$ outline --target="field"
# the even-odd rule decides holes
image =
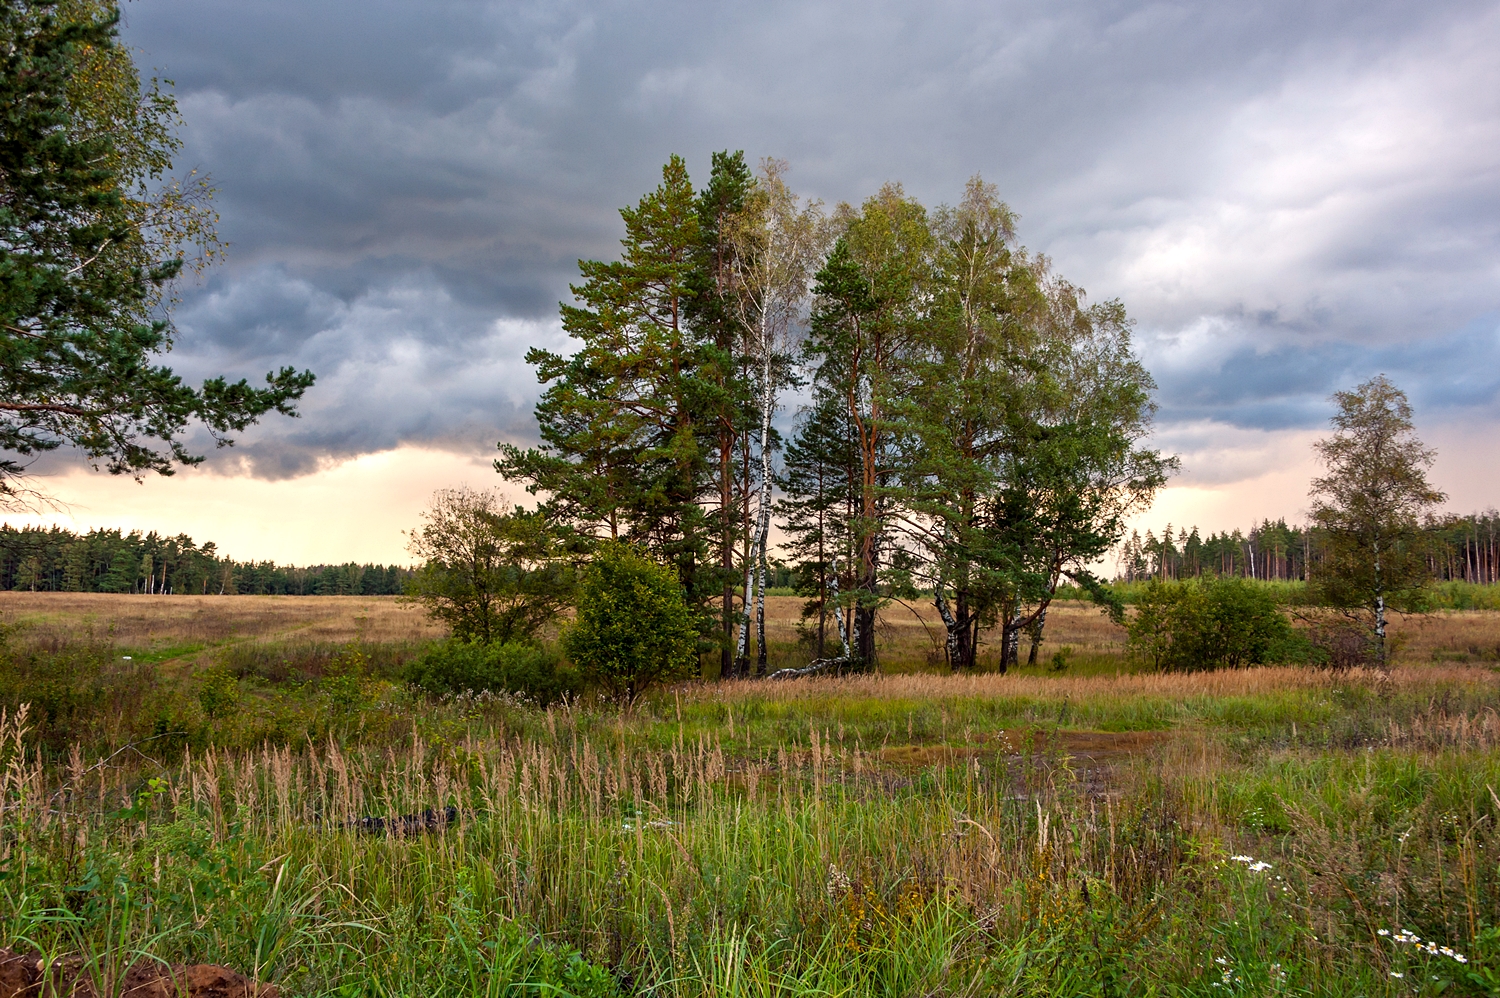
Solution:
[[[628,708],[586,701],[543,709],[506,695],[423,700],[395,677],[438,633],[417,610],[384,598],[118,597],[5,593],[5,702],[32,704],[22,724],[8,714],[0,757],[0,942],[80,955],[106,989],[137,956],[227,963],[293,994],[1032,995],[1500,995],[1500,680],[1500,612],[1455,611],[1397,621],[1397,665],[1388,676],[1271,668],[1188,675],[1137,674],[1121,654],[1123,634],[1093,609],[1073,604],[1053,614],[1037,668],[954,677],[931,672],[932,614],[894,608],[881,635],[888,674],[837,679],[686,683]],[[773,598],[769,631],[772,665],[804,663],[794,598]]]

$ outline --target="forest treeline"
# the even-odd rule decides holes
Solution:
[[[1216,532],[1203,537],[1196,526],[1189,530],[1168,524],[1159,535],[1149,528],[1143,537],[1137,529],[1123,542],[1117,554],[1118,580],[1129,582],[1157,579],[1184,579],[1211,576],[1239,577],[1269,581],[1306,581],[1327,556],[1324,532],[1315,526],[1288,525],[1284,519],[1266,520],[1245,531]],[[1464,516],[1451,514],[1427,517],[1420,526],[1418,544],[1434,581],[1491,584],[1500,580],[1500,512],[1493,509]]]
[[[197,545],[188,535],[166,536],[136,531],[94,530],[80,535],[59,527],[16,527],[0,524],[0,589],[13,590],[158,594],[400,595],[412,571],[402,566],[348,564],[299,567],[252,561],[241,562],[219,555],[213,541]]]

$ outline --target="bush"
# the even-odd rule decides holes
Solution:
[[[49,753],[64,756],[76,742],[86,755],[104,754],[125,743],[139,741],[153,756],[176,750],[205,731],[197,704],[162,681],[157,669],[147,663],[124,658],[117,650],[100,644],[80,644],[53,649],[0,649],[0,707],[13,714],[21,704],[30,704],[29,722],[32,739]]]
[[[202,677],[198,693],[198,700],[205,716],[213,722],[231,715],[239,705],[241,692],[238,678],[220,665],[206,671]]]
[[[1193,671],[1306,659],[1305,640],[1299,639],[1277,607],[1273,593],[1245,579],[1222,578],[1204,582],[1154,582],[1145,587],[1136,602],[1137,613],[1129,625],[1129,651],[1138,659],[1161,671]]]
[[[681,584],[672,570],[650,561],[629,545],[611,542],[601,546],[585,575],[579,593],[575,623],[563,634],[564,649],[588,681],[629,702],[654,685],[687,676],[696,662],[697,630]]]
[[[434,647],[407,668],[406,679],[428,692],[440,694],[470,691],[508,691],[524,695],[545,704],[582,692],[577,672],[562,664],[559,655],[551,649],[531,643],[515,642],[488,645],[452,639]]]
[[[447,624],[455,637],[487,643],[527,639],[553,620],[572,597],[573,571],[565,559],[557,534],[542,512],[526,512],[519,507],[508,512],[494,492],[461,488],[438,491],[421,527],[412,534],[410,550],[425,561],[407,583],[407,597],[424,605],[432,617]]]

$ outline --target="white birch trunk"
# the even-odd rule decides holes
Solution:
[[[935,589],[935,605],[944,623],[946,631],[946,650],[948,663],[951,669],[957,660],[959,633],[959,624],[952,613],[942,589],[942,581],[940,578]]]
[[[746,567],[745,599],[741,619],[741,631],[739,643],[739,659],[748,661],[748,647],[752,602],[756,607],[760,634],[764,632],[764,572],[761,573],[761,590],[758,597],[755,590],[756,570],[765,560],[770,517],[770,494],[771,484],[769,438],[774,400],[774,387],[771,380],[771,355],[769,331],[766,327],[768,320],[762,312],[761,331],[762,341],[761,401],[762,417],[760,440],[762,474],[758,502],[756,525],[757,534],[752,545]],[[758,651],[757,659],[763,655]]]
[[[843,609],[839,604],[838,598],[839,594],[838,561],[835,557],[832,564],[832,574],[829,587],[829,598],[832,602],[840,640],[843,652],[843,656],[846,660],[851,658],[850,642],[847,624]]]

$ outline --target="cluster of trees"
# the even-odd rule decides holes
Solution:
[[[888,602],[928,591],[946,623],[948,660],[955,669],[974,665],[982,629],[1000,628],[1004,665],[1014,661],[1021,634],[1040,632],[1051,597],[1064,578],[1108,600],[1089,567],[1120,541],[1128,517],[1146,506],[1175,463],[1141,444],[1152,419],[1152,380],[1131,351],[1129,320],[1119,302],[1095,303],[1015,242],[1014,216],[992,186],[975,177],[956,206],[930,210],[892,184],[857,206],[840,204],[831,213],[789,190],[785,164],[768,160],[753,174],[741,153],[715,153],[709,183],[698,192],[677,156],[664,167],[661,186],[621,213],[627,230],[618,262],[585,261],[562,322],[579,346],[570,357],[536,349],[527,354],[545,388],[536,410],[541,447],[503,446],[496,470],[541,497],[537,510],[561,557],[579,558],[603,540],[626,540],[673,569],[708,641],[719,645],[722,675],[765,672],[764,610],[770,526],[778,521],[816,621],[820,659],[837,632],[838,667],[868,668],[876,663],[876,617]],[[789,436],[780,432],[793,389],[800,404]]]
[[[179,113],[170,91],[142,84],[131,56],[115,37],[120,14],[114,0],[9,0],[0,6],[0,507],[27,506],[39,498],[24,485],[27,459],[66,445],[115,474],[171,473],[175,466],[203,460],[186,449],[180,436],[193,422],[204,426],[220,445],[270,411],[295,416],[295,404],[314,381],[312,373],[285,368],[268,374],[264,388],[216,376],[193,388],[158,360],[171,347],[172,286],[179,273],[210,264],[218,253],[211,188],[202,177],[171,175]]]
[[[936,347],[908,359],[901,391],[887,395],[847,371],[887,348],[848,343],[866,317],[830,295],[836,267],[850,267],[844,242],[852,222],[819,270],[809,333],[803,347],[811,390],[775,478],[764,450],[751,521],[747,488],[736,513],[752,532],[741,553],[750,559],[740,600],[739,660],[745,662],[755,596],[768,578],[764,546],[775,485],[789,543],[803,558],[798,575],[812,597],[807,611],[836,621],[845,665],[862,665],[861,633],[882,601],[930,596],[947,626],[949,666],[960,669],[981,625],[1001,630],[1003,668],[1015,659],[1018,621],[1031,630],[1034,662],[1045,612],[1062,576],[1092,593],[1123,623],[1124,613],[1084,565],[1120,536],[1124,514],[1159,484],[1171,464],[1133,442],[1149,405],[1146,380],[1113,327],[1099,346],[1097,325],[1078,321],[1045,366],[980,378],[974,327],[963,327],[956,361],[929,326],[922,331]],[[1305,558],[1310,628],[1295,635],[1270,590],[1235,575],[1229,550],[1220,570],[1205,567],[1197,531],[1185,536],[1189,576],[1169,532],[1138,572],[1150,582],[1129,624],[1131,650],[1158,669],[1196,669],[1298,659],[1343,668],[1386,664],[1386,615],[1423,608],[1433,578],[1428,541],[1434,507],[1446,498],[1425,479],[1435,455],[1417,439],[1407,396],[1382,375],[1351,390],[1334,394],[1333,434],[1314,445],[1325,471],[1310,487],[1312,525],[1299,536],[1276,523],[1256,532],[1278,567],[1299,538],[1316,537],[1316,558]],[[617,690],[629,699],[650,683],[655,665],[673,675],[691,657],[684,614],[704,619],[670,554],[692,537],[679,521],[652,520],[656,531],[634,536],[625,511],[663,495],[635,496],[624,474],[591,497],[569,490],[531,510],[501,504],[492,491],[441,491],[410,546],[425,562],[408,591],[451,625],[458,640],[483,647],[527,642],[567,604],[578,608],[574,624],[563,626],[563,646],[595,676],[608,674],[598,661],[631,661]],[[508,451],[500,469],[545,468],[559,486],[579,486],[572,476],[585,459],[552,451]],[[601,541],[557,499],[603,511],[611,534]],[[892,437],[867,458],[871,398],[894,415],[874,423]],[[574,429],[619,410],[597,389]],[[525,655],[508,650],[486,668],[516,672]],[[1023,377],[1036,379],[1053,409],[1021,409],[1036,388]],[[862,589],[859,572],[869,557],[877,559],[876,584]],[[489,659],[467,650],[452,659],[470,672]],[[1122,414],[1119,394],[1134,385],[1143,393]],[[767,449],[776,443],[762,414],[760,435]],[[568,412],[583,401],[552,392]],[[1142,563],[1146,553],[1137,536],[1131,546]],[[1054,381],[1082,369],[1080,383]],[[997,409],[1012,423],[994,427]],[[1476,520],[1467,534],[1478,551]],[[748,465],[743,446],[730,454]]]
[[[79,535],[61,528],[19,528],[0,524],[0,589],[11,590],[163,594],[391,595],[402,594],[413,571],[401,566],[357,565],[279,566],[272,562],[239,562],[219,555],[213,541],[198,545],[186,534],[167,538],[154,532],[95,530]]]
[[[1238,529],[1201,537],[1197,527],[1187,530],[1167,525],[1159,536],[1148,529],[1144,537],[1135,529],[1117,550],[1118,578],[1125,581],[1170,580],[1211,577],[1237,577],[1266,580],[1308,580],[1325,556],[1327,535],[1315,525],[1289,526],[1284,519],[1266,520],[1244,532]],[[1493,510],[1462,516],[1451,514],[1425,516],[1417,536],[1429,574],[1435,580],[1492,584],[1500,580],[1500,539],[1495,532],[1500,523],[1500,513]]]
[[[1116,554],[1118,568],[1117,577],[1125,581],[1226,577],[1277,580],[1306,579],[1313,534],[1306,527],[1288,526],[1284,520],[1267,520],[1243,532],[1239,529],[1201,536],[1197,527],[1174,530],[1169,523],[1159,536],[1149,528],[1143,538],[1137,529],[1122,542]]]
[[[1500,523],[1500,512],[1491,509],[1483,513],[1476,513],[1465,516],[1450,515],[1430,518],[1424,524],[1426,555],[1430,571],[1437,580],[1492,584],[1500,580],[1500,537],[1496,536]]]
[[[414,570],[405,566],[373,564],[346,563],[334,565],[289,566],[268,562],[232,562],[225,592],[249,595],[404,595]]]

